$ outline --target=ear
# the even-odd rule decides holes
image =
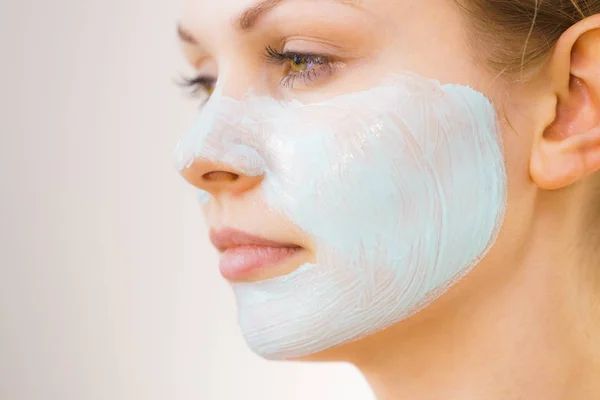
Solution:
[[[556,98],[556,108],[553,120],[534,141],[530,164],[530,175],[539,188],[551,190],[565,187],[600,169],[600,14],[585,19],[574,25],[562,35],[555,47],[548,64],[548,68]]]

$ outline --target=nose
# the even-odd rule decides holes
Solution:
[[[234,195],[239,195],[257,186],[263,180],[263,175],[253,176],[245,175],[226,164],[212,161],[202,158],[196,158],[190,167],[184,168],[181,172],[182,176],[190,183],[196,187],[204,190],[215,196],[228,192]]]

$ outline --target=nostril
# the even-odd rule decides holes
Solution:
[[[223,171],[213,171],[206,173],[205,173],[202,178],[208,181],[234,181],[238,179],[239,175],[231,172]]]

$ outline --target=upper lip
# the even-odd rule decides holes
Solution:
[[[229,248],[241,246],[254,246],[277,247],[301,247],[290,243],[280,242],[263,238],[258,236],[247,233],[231,228],[223,228],[218,230],[211,229],[209,234],[211,243],[221,252],[222,252]]]

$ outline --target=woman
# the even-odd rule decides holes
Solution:
[[[348,361],[363,371],[378,399],[600,399],[600,386],[600,188],[600,14],[600,0],[466,0],[224,0],[217,3],[189,0],[178,29],[185,54],[197,74],[185,82],[203,97],[203,108],[195,124],[179,143],[175,159],[184,178],[198,188],[214,246],[221,252],[220,271],[231,283],[237,299],[239,322],[248,345],[258,354],[269,359]]]

